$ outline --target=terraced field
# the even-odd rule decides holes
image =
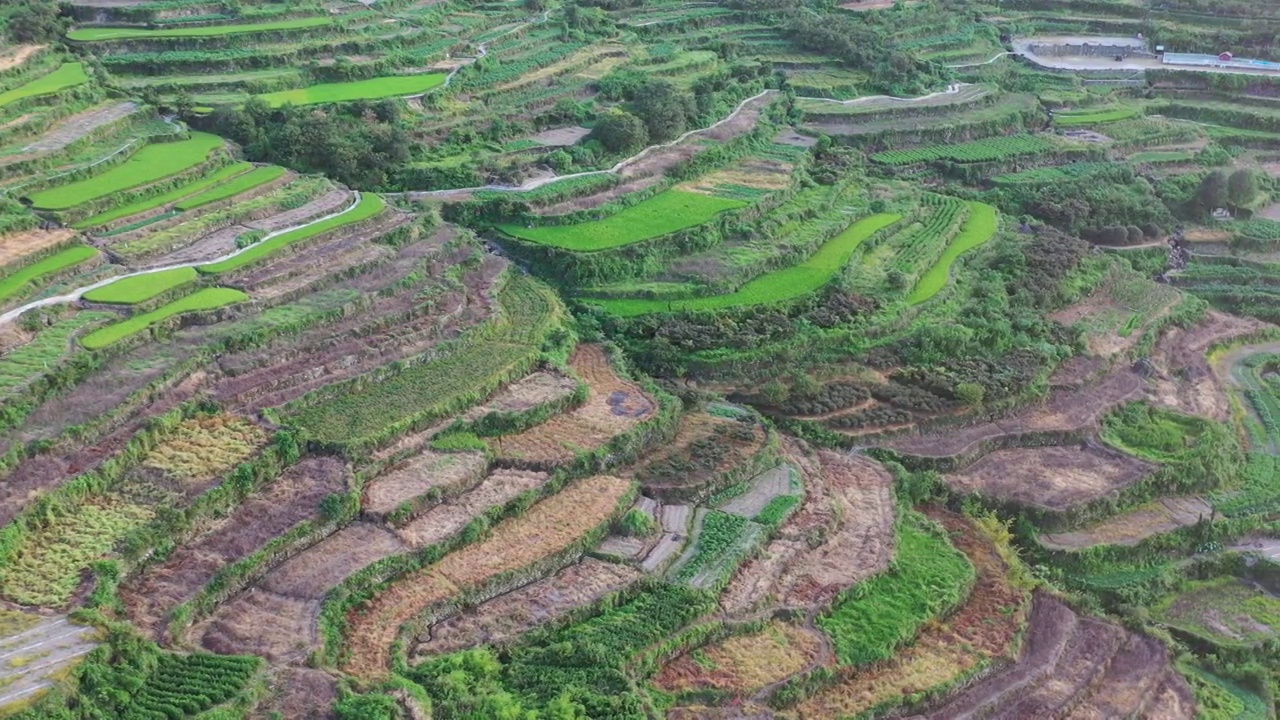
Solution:
[[[22,720],[113,718],[589,718],[600,720],[963,718],[1272,718],[1280,691],[1274,570],[1280,459],[1280,357],[1276,321],[1280,122],[1272,88],[1279,15],[1261,1],[918,3],[709,3],[207,2],[192,0],[26,0],[0,8],[0,716]]]

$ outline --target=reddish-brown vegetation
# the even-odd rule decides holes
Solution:
[[[675,438],[646,456],[641,463],[628,470],[626,474],[640,481],[646,493],[663,500],[676,501],[702,497],[714,491],[725,473],[748,463],[763,447],[767,438],[764,428],[699,412],[683,416]]]
[[[1164,720],[1195,717],[1195,699],[1185,680],[1170,666],[1168,651],[1157,642],[1098,619],[1076,614],[1070,607],[1050,596],[1037,593],[1031,615],[1030,628],[1019,660],[949,698],[946,702],[919,716],[923,720],[949,720],[977,717],[1011,720],[1033,717],[1158,717]],[[1148,714],[1158,705],[1161,714]]]
[[[1130,456],[1095,444],[1011,449],[992,452],[962,471],[947,474],[944,479],[951,488],[962,493],[977,493],[989,498],[1058,511],[1069,509],[1113,494],[1137,482],[1154,470],[1153,466]]]
[[[349,473],[342,462],[332,458],[309,458],[291,468],[264,490],[252,497],[206,531],[180,546],[161,563],[147,567],[120,588],[120,596],[131,619],[139,629],[157,638],[162,637],[165,618],[176,606],[194,598],[222,567],[246,557],[274,538],[302,522],[320,518],[319,505],[326,495],[344,491]]]
[[[621,378],[613,369],[603,348],[595,345],[581,345],[575,351],[570,362],[572,368],[589,386],[589,397],[581,407],[557,416],[524,432],[494,440],[500,457],[537,466],[551,466],[571,461],[577,452],[598,448],[617,436],[652,416],[656,410],[656,403],[636,384]]]

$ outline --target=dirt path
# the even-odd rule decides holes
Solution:
[[[6,71],[17,67],[23,64],[34,55],[45,48],[45,45],[19,45],[12,48],[3,55],[0,59],[0,72]]]

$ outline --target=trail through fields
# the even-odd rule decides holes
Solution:
[[[258,243],[250,244],[233,252],[208,261],[195,261],[153,268],[112,276],[89,285],[83,286],[64,294],[31,302],[0,315],[0,325],[13,322],[24,313],[34,309],[76,301],[85,293],[126,278],[142,276],[170,270],[218,263],[231,259],[260,245],[270,239],[345,215],[360,206],[363,196],[361,192],[354,192],[355,200],[347,207],[337,212],[297,225],[268,233]]]

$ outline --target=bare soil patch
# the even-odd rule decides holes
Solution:
[[[0,236],[0,267],[16,261],[26,256],[60,244],[69,240],[76,235],[76,231],[69,228],[59,228],[52,230],[31,230]]]
[[[747,157],[729,167],[715,171],[678,186],[679,189],[707,194],[714,194],[723,186],[731,185],[766,190],[778,190],[787,188],[790,184],[793,165],[775,159]]]
[[[443,496],[453,495],[472,486],[482,478],[487,468],[487,461],[482,453],[437,453],[428,451],[392,466],[373,479],[365,489],[363,507],[365,511],[375,516],[384,516],[409,502],[428,494]]]
[[[1044,594],[1035,595],[1030,627],[1020,660],[992,674],[919,717],[934,720],[950,720],[963,717],[989,717],[1004,720],[1034,717],[1098,718],[1103,717],[1157,717],[1170,720],[1195,717],[1193,695],[1185,680],[1170,667],[1168,652],[1158,642],[1097,619],[1078,615],[1062,602]],[[1152,701],[1158,701],[1168,714],[1151,715],[1148,711]]]
[[[722,596],[721,605],[729,615],[743,615],[761,607],[819,608],[829,604],[840,591],[887,568],[893,554],[894,502],[891,477],[883,467],[867,458],[824,451],[807,458],[793,448],[787,456],[805,471],[805,501],[757,556],[743,565]]]
[[[163,637],[164,624],[170,612],[180,604],[193,599],[222,567],[247,557],[275,537],[303,522],[320,518],[319,504],[328,494],[344,492],[349,476],[349,469],[337,458],[307,458],[288,470],[269,486],[240,505],[229,515],[191,541],[180,546],[163,562],[146,568],[120,588],[120,595],[133,624],[156,639]]]
[[[1084,445],[1008,449],[992,452],[962,471],[946,475],[944,479],[957,492],[979,494],[990,498],[1061,511],[1087,503],[1115,493],[1137,482],[1154,470],[1154,466],[1125,454],[1091,443]]]
[[[515,413],[524,412],[537,407],[561,401],[573,394],[577,388],[577,380],[553,371],[538,371],[505,388],[487,401],[467,412],[461,419],[465,421],[473,421],[493,413]]]
[[[642,577],[642,573],[631,567],[590,558],[586,558],[550,577],[540,580],[481,604],[431,626],[413,648],[412,655],[415,663],[434,655],[440,655],[482,645],[500,645],[508,643],[539,626],[562,617],[574,609],[589,605],[629,585]]]
[[[530,140],[544,146],[563,147],[575,145],[591,133],[591,129],[580,126],[568,126],[570,127],[557,128],[546,130],[531,136]]]
[[[306,718],[310,720],[330,720],[335,717],[332,706],[338,701],[337,681],[325,671],[302,668],[281,668],[274,671],[268,690],[269,694],[250,717],[254,720],[271,720],[275,718]]]
[[[1055,387],[1044,404],[1023,409],[999,420],[978,425],[934,431],[887,441],[884,446],[897,451],[923,457],[946,457],[964,454],[975,449],[983,442],[1037,432],[1071,432],[1097,427],[1100,417],[1116,406],[1139,395],[1144,387],[1143,378],[1126,367],[1115,367],[1098,381],[1083,387]]]
[[[1025,592],[1011,586],[1008,580],[1008,567],[990,539],[962,517],[944,511],[930,510],[928,515],[948,529],[954,544],[972,561],[977,573],[976,582],[968,598],[954,614],[926,627],[914,643],[904,648],[890,660],[872,666],[847,671],[842,680],[799,705],[793,713],[783,713],[783,717],[812,718],[852,717],[880,704],[953,682],[963,674],[975,670],[980,663],[997,662],[1014,654],[1018,635],[1025,622],[1028,602]]]
[[[23,44],[14,46],[4,51],[0,56],[0,72],[6,71],[17,67],[23,64],[34,55],[45,48],[45,45],[29,44]]]
[[[504,469],[497,469],[474,488],[429,510],[399,530],[399,536],[410,547],[423,547],[441,542],[461,531],[468,524],[482,513],[511,501],[522,493],[543,486],[551,476],[544,472]]]
[[[263,578],[258,585],[269,591],[292,597],[322,600],[327,592],[351,575],[375,561],[405,551],[405,547],[394,533],[369,523],[359,522],[350,525],[286,562]]]
[[[774,138],[773,142],[780,144],[806,148],[811,147],[817,144],[818,140],[817,138],[801,134],[797,132],[792,128],[788,128],[783,130]]]
[[[1231,416],[1231,408],[1223,378],[1210,367],[1207,355],[1211,347],[1219,343],[1262,330],[1267,325],[1257,320],[1242,318],[1211,310],[1202,322],[1190,328],[1170,327],[1157,343],[1150,359],[1158,372],[1152,379],[1150,394],[1154,402],[1185,413],[1206,417],[1220,421],[1228,421]]]
[[[320,612],[321,600],[291,597],[254,587],[239,594],[218,608],[209,620],[194,627],[191,636],[199,638],[199,645],[207,650],[222,654],[260,655],[273,664],[300,663],[318,644],[318,634],[315,621]]]
[[[1079,531],[1040,535],[1041,544],[1052,549],[1065,550],[1080,550],[1099,545],[1114,545],[1133,546],[1152,536],[1169,532],[1192,525],[1213,515],[1213,508],[1200,497],[1163,498],[1134,510],[1111,518],[1091,527]]]
[[[1274,203],[1261,210],[1257,214],[1258,217],[1271,220],[1280,221],[1280,203]]]
[[[856,1],[843,3],[839,7],[843,9],[860,12],[890,8],[894,7],[895,3],[900,0],[854,0]],[[905,2],[904,4],[909,6],[917,3],[913,2]]]
[[[589,385],[589,397],[581,407],[555,417],[522,433],[501,438],[495,441],[499,457],[518,462],[550,466],[570,461],[580,451],[601,447],[612,439],[651,417],[657,410],[657,404],[637,385],[620,377],[613,369],[602,347],[594,345],[579,345],[570,361],[571,368]]]
[[[564,552],[616,512],[620,502],[631,490],[630,482],[609,476],[596,476],[575,482],[560,492],[532,506],[525,514],[499,523],[488,538],[447,555],[437,564],[404,577],[349,616],[348,636],[350,653],[343,665],[344,671],[362,677],[380,677],[387,671],[390,649],[402,624],[430,607],[454,596],[462,589],[479,587],[501,574],[514,571]]]

